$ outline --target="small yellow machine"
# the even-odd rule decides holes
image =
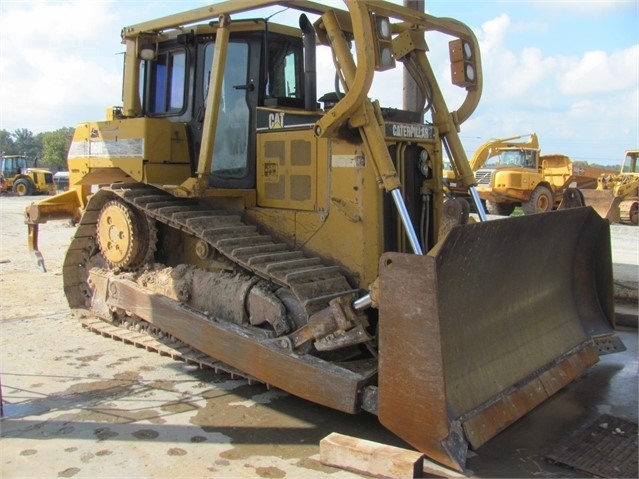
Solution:
[[[442,155],[445,151],[480,210],[481,205],[458,132],[479,103],[482,87],[480,52],[472,29],[453,19],[435,17],[382,1],[346,0],[344,10],[330,2],[245,0],[220,3],[123,28],[122,41],[126,45],[123,106],[109,110],[107,121],[88,121],[77,126],[68,156],[71,190],[29,206],[26,212],[31,250],[37,252],[38,226],[48,220],[70,218],[79,223],[63,264],[64,289],[71,308],[84,308],[105,321],[114,336],[129,328],[175,339],[237,371],[311,401],[352,414],[365,410],[378,415],[381,423],[435,461],[463,470],[468,447],[478,447],[595,364],[600,354],[623,348],[614,334],[609,225],[588,207],[499,221],[462,224],[454,201],[443,202]],[[375,77],[403,65],[427,100],[409,110],[386,107],[369,97]],[[458,110],[450,111],[429,60],[426,35],[448,36],[453,83],[467,91]],[[259,8],[276,5],[295,12],[300,23],[294,27],[272,23]],[[317,99],[318,79],[328,74],[328,89]],[[322,50],[336,70],[316,67]]]
[[[597,177],[608,172],[601,168],[574,164],[568,156],[559,154],[541,155],[537,133],[500,139],[490,140],[477,149],[470,161],[471,168],[475,173],[478,195],[485,201],[487,210],[490,214],[509,216],[517,206],[521,206],[524,214],[531,214],[550,211],[559,205],[567,188],[594,189],[597,184]],[[458,186],[454,170],[444,174],[452,193],[464,195],[466,190],[462,185]]]
[[[19,196],[24,196],[42,194],[54,194],[56,190],[52,172],[44,168],[38,168],[35,161],[23,155],[2,155],[0,158],[0,172],[5,179],[7,190],[10,190]]]
[[[598,185],[596,190],[582,191],[586,204],[591,206],[603,217],[614,223],[621,222],[636,226],[639,225],[639,150],[627,150],[618,175],[609,173],[600,175],[598,179]]]

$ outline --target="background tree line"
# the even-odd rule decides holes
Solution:
[[[25,128],[21,128],[11,132],[4,129],[0,130],[0,152],[4,155],[24,155],[31,159],[37,158],[37,166],[47,168],[54,172],[67,169],[67,153],[69,149],[74,131],[73,127],[64,127],[54,131],[41,132],[35,135],[29,130]]]

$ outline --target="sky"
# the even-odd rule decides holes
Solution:
[[[426,0],[425,9],[430,15],[456,18],[472,28],[480,43],[484,78],[483,94],[478,109],[462,126],[460,136],[468,156],[486,140],[538,133],[542,154],[559,153],[568,155],[574,160],[610,165],[620,163],[625,150],[639,147],[639,0]],[[194,0],[172,1],[100,0],[26,1],[0,0],[0,128],[11,132],[23,127],[37,133],[75,125],[82,122],[104,120],[107,107],[121,104],[122,45],[119,38],[122,27],[217,2]],[[461,104],[464,90],[450,84],[450,66],[447,47],[448,37],[428,34],[429,56],[451,111]],[[383,73],[369,94],[384,106],[401,107],[401,73]],[[329,60],[318,57],[318,72],[330,71],[327,80],[318,80],[319,86],[332,90],[334,70]],[[286,11],[275,15],[270,21],[297,22]]]

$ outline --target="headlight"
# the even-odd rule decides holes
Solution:
[[[427,178],[430,176],[429,157],[429,153],[425,150],[420,151],[420,155],[418,163],[418,167],[423,176]]]
[[[377,21],[378,32],[380,37],[385,40],[389,40],[391,37],[391,28],[389,19],[386,17],[376,17]]]
[[[463,49],[464,59],[469,60],[473,59],[472,58],[472,49],[470,44],[471,43],[463,42]]]
[[[473,82],[475,81],[475,71],[473,65],[467,64],[466,67],[466,77],[468,81]]]

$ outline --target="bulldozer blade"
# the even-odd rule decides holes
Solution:
[[[612,330],[614,313],[609,225],[590,208],[582,207],[535,215],[457,226],[426,256],[387,252],[380,259],[379,332],[379,384],[378,413],[380,422],[403,439],[438,462],[463,471],[468,447],[477,448],[580,375],[600,358],[593,339],[603,338],[604,349],[624,349]]]
[[[619,206],[621,201],[621,197],[614,196],[611,190],[585,190],[580,190],[584,198],[585,205],[593,208],[601,217],[609,220],[611,224],[618,223],[620,222],[620,210]]]

